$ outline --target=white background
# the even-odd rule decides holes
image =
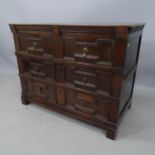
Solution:
[[[88,155],[112,155],[123,154],[134,155],[147,155],[154,154],[155,148],[155,118],[154,114],[155,104],[155,36],[155,0],[0,0],[0,88],[0,154],[5,155],[15,155],[19,154],[26,155],[28,154],[33,155]],[[18,73],[13,38],[8,23],[33,23],[70,24],[89,24],[122,23],[131,23],[145,22],[146,24],[144,30],[138,68],[138,72],[136,80],[136,88],[134,92],[133,103],[131,110],[127,112],[118,130],[118,136],[116,141],[112,141],[106,138],[102,130],[89,125],[64,116],[49,110],[37,106],[32,104],[28,106],[22,106],[20,98],[20,83],[17,74]]]

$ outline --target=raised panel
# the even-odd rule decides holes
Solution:
[[[22,73],[25,74],[35,77],[45,79],[54,80],[55,78],[55,67],[54,63],[47,61],[43,61],[43,62],[39,60],[35,59],[30,59],[22,58],[19,60],[21,64],[23,69]]]
[[[125,74],[132,69],[133,66],[137,64],[137,61],[136,63],[137,59],[138,51],[140,38],[134,38],[133,40],[133,38],[129,40],[128,43],[126,52],[125,65],[124,74]]]
[[[78,33],[69,34],[67,33],[68,35],[63,36],[63,42],[64,46],[63,51],[64,55],[64,59],[68,60],[72,60],[80,62],[90,63],[104,65],[109,65],[111,66],[113,62],[114,48],[114,41],[115,40],[111,39],[104,38],[104,34],[95,34],[81,33],[81,35],[76,34]]]
[[[114,51],[114,44],[112,40],[102,39],[98,39],[93,42],[89,41],[77,41],[75,42],[74,57],[76,61],[78,61],[96,64],[107,65],[112,65]]]
[[[66,97],[67,103],[66,108],[70,110],[83,116],[86,116],[91,117],[98,120],[103,121],[107,119],[108,117],[110,105],[110,101],[102,98],[102,99],[96,97],[91,95],[85,94],[87,93],[82,93],[71,90],[66,90]]]
[[[23,79],[24,83],[26,88],[25,87],[25,92],[24,92],[28,97],[41,99],[47,101],[49,103],[56,103],[56,90],[55,85],[45,83],[45,82],[40,81],[36,80],[28,79],[24,78],[26,79]]]
[[[16,52],[20,52],[24,54],[27,54],[39,56],[47,56],[52,57],[54,52],[54,43],[53,43],[54,41],[52,35],[30,34],[20,34],[19,36],[18,34],[19,47],[19,51]]]
[[[119,111],[120,113],[128,101],[132,96],[133,86],[134,82],[133,84],[134,80],[134,75],[135,77],[134,73],[133,75],[126,79],[123,83],[121,97],[119,109]]]
[[[41,98],[47,98],[48,97],[47,94],[47,85],[46,87],[45,83],[40,82],[36,81],[33,81],[33,85],[32,90],[33,96]]]
[[[98,89],[97,86],[97,75],[95,71],[90,69],[83,68],[77,67],[74,72],[75,76],[74,82],[75,86],[81,88],[90,90],[95,91]]]
[[[112,90],[112,80],[113,76],[111,72],[102,71],[94,70],[89,68],[74,66],[76,67],[68,67],[70,66],[66,67],[65,66],[64,73],[65,76],[64,81],[67,85],[68,84],[72,85],[73,87],[87,90],[95,92],[99,92],[103,94],[110,95]]]

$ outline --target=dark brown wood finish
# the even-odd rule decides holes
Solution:
[[[10,27],[13,33],[14,37],[17,58],[22,89],[22,103],[26,105],[32,102],[39,104],[65,114],[87,122],[103,128],[107,130],[107,137],[111,139],[115,139],[117,131],[118,125],[127,107],[131,107],[131,102],[133,91],[140,48],[143,28],[145,24],[115,25],[85,26],[57,25],[35,25],[11,24]]]

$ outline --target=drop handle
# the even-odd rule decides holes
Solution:
[[[33,49],[36,49],[37,47],[37,43],[35,42],[34,41],[32,45]]]
[[[37,42],[34,41],[31,46],[28,46],[27,49],[29,51],[36,51],[42,53],[44,52],[44,49],[39,47]]]
[[[85,58],[88,52],[88,48],[87,47],[83,47],[82,52],[83,50],[83,55]]]

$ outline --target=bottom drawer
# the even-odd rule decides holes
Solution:
[[[23,89],[24,87],[23,93],[27,96],[35,100],[37,100],[40,102],[44,101],[43,102],[47,104],[52,106],[53,104],[56,106],[63,108],[63,110],[66,110],[79,116],[80,117],[93,119],[101,121],[107,120],[109,115],[110,109],[110,105],[111,101],[108,99],[101,98],[94,95],[91,95],[85,92],[77,91],[62,87],[63,86],[57,86],[54,84],[50,84],[39,80],[35,80],[27,78],[23,78],[22,81]]]
[[[49,103],[56,103],[56,95],[55,91],[56,93],[55,89],[56,91],[55,85],[49,84],[46,83],[38,80],[28,79],[24,78],[23,80],[22,78],[22,82],[24,87],[24,93],[29,96],[35,98],[41,99],[47,101]]]
[[[67,101],[66,108],[72,111],[73,112],[80,114],[81,116],[92,117],[100,120],[104,120],[108,118],[108,116],[110,108],[110,101],[106,99],[102,99],[85,93],[77,92],[73,90],[66,90],[66,99]]]

